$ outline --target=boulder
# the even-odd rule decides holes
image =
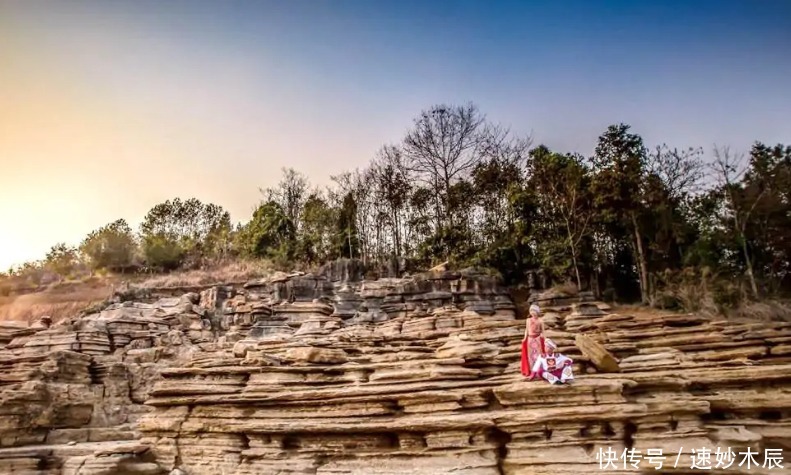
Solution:
[[[575,343],[585,357],[591,360],[598,370],[602,372],[620,372],[620,368],[617,359],[602,345],[587,335],[580,334],[575,337]]]

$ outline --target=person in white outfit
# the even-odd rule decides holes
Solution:
[[[532,369],[533,374],[542,377],[552,384],[567,383],[574,379],[572,367],[573,360],[557,352],[557,345],[547,337],[545,340],[546,351],[546,355],[539,356],[535,362]]]

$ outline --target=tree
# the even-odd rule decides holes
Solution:
[[[683,149],[671,149],[665,145],[660,145],[646,156],[646,170],[641,191],[643,206],[643,220],[641,224],[647,234],[652,237],[648,240],[649,266],[653,276],[660,272],[679,269],[683,265],[684,256],[700,236],[692,221],[691,211],[692,199],[698,194],[703,176],[704,165],[701,159],[702,150],[693,148]]]
[[[242,227],[237,236],[237,245],[245,255],[256,257],[263,257],[275,260],[278,264],[285,265],[293,258],[296,245],[296,231],[293,224],[278,203],[270,202],[262,203],[254,212],[252,218],[247,224]]]
[[[432,225],[437,219],[435,215],[436,208],[431,205],[436,196],[429,187],[419,186],[414,188],[409,198],[409,206],[411,213],[407,222],[407,228],[414,243],[408,247],[412,249],[417,249],[423,241],[424,242],[432,236]]]
[[[124,271],[132,267],[134,255],[137,248],[137,244],[130,228],[124,219],[120,219],[116,221],[89,233],[80,246],[80,250],[87,258],[92,269],[106,269],[116,271]]]
[[[143,252],[149,265],[154,267],[171,269],[179,267],[185,259],[191,257],[196,260],[223,254],[226,247],[231,228],[230,215],[222,207],[211,203],[205,204],[194,198],[183,200],[177,198],[155,205],[146,215],[141,225],[141,233],[143,244]]]
[[[748,233],[748,238],[752,245],[752,258],[756,265],[756,272],[762,279],[764,284],[773,288],[773,292],[781,287],[789,274],[791,263],[791,175],[791,147],[780,144],[769,146],[757,142],[751,147],[749,167],[744,178],[745,197],[761,195],[752,216],[753,223],[749,226],[752,231]]]
[[[581,241],[590,235],[593,212],[590,191],[590,177],[581,157],[574,155],[565,155],[551,152],[543,145],[530,152],[532,157],[530,186],[535,190],[547,224],[558,227],[564,243],[571,257],[572,266],[576,279],[578,289],[582,290],[582,281],[579,268],[579,250]]]
[[[487,245],[498,239],[503,234],[512,230],[516,216],[509,200],[509,195],[519,188],[520,184],[525,179],[524,168],[524,163],[526,159],[522,157],[521,147],[530,141],[521,141],[516,147],[520,150],[515,151],[511,145],[505,145],[505,151],[491,145],[487,146],[485,154],[488,158],[476,165],[472,173],[473,194],[478,217],[478,225],[481,245]]]
[[[357,228],[357,206],[353,194],[347,193],[343,199],[337,222],[336,243],[336,248],[342,257],[354,258],[359,255],[359,236]]]
[[[760,296],[756,267],[763,269],[763,273],[772,275],[781,283],[788,271],[789,252],[791,248],[788,230],[791,223],[791,208],[789,187],[791,183],[791,147],[780,145],[769,147],[758,142],[752,146],[749,161],[745,161],[744,154],[733,153],[728,147],[716,147],[714,153],[715,159],[712,167],[718,186],[718,190],[725,202],[724,217],[734,235],[744,262],[745,271],[753,299]]]
[[[40,285],[45,279],[47,275],[46,267],[44,261],[29,261],[8,270],[11,277],[19,278],[34,285]],[[8,292],[10,293],[10,288],[8,288]]]
[[[45,257],[45,267],[62,277],[68,277],[79,263],[79,257],[78,250],[74,247],[67,246],[65,243],[58,243],[52,247]]]
[[[274,187],[261,190],[264,197],[265,202],[272,202],[277,203],[292,223],[298,232],[301,227],[301,217],[309,189],[309,181],[304,175],[291,168],[283,168],[281,181]]]
[[[744,155],[732,153],[728,147],[715,147],[714,154],[715,159],[712,166],[719,184],[730,209],[730,217],[744,258],[748,280],[754,298],[758,298],[759,293],[755,277],[747,239],[747,232],[752,214],[766,190],[750,190],[754,192],[748,194],[740,182],[748,169],[744,162]]]
[[[646,158],[646,167],[649,174],[657,177],[663,185],[671,199],[678,201],[683,199],[699,190],[701,181],[704,177],[704,164],[701,158],[703,151],[699,148],[689,148],[680,150],[676,148],[671,149],[664,144],[655,148],[653,152],[648,154]]]
[[[478,149],[481,142],[481,135],[486,119],[472,103],[461,107],[442,104],[423,111],[415,121],[413,127],[404,139],[404,152],[409,161],[409,166],[436,194],[435,204],[437,221],[435,229],[440,229],[448,218],[449,226],[453,225],[448,199],[452,184],[470,173],[482,159]]]
[[[173,237],[163,233],[149,234],[142,237],[142,248],[143,256],[147,265],[151,268],[161,271],[171,271],[179,268],[183,263],[187,252],[184,246],[180,245]]]
[[[505,199],[505,215],[509,217],[505,220],[503,229],[487,231],[490,235],[482,239],[482,243],[473,263],[495,269],[501,274],[505,282],[511,284],[524,283],[529,273],[540,266],[538,254],[541,247],[537,238],[540,219],[538,201],[535,191],[523,179],[524,174],[520,173],[510,178],[514,181],[501,189]],[[504,178],[508,175],[505,170],[506,175],[496,174]]]
[[[364,171],[356,170],[331,177],[338,187],[337,191],[332,194],[333,206],[338,209],[340,214],[336,229],[336,249],[344,256],[355,255],[365,263],[375,255],[375,249],[378,244],[375,237],[375,232],[377,225],[375,218],[376,212],[373,194],[374,188],[374,175],[370,168]]]
[[[313,192],[306,200],[303,208],[302,221],[302,228],[299,234],[299,255],[309,263],[321,263],[331,259],[336,255],[333,245],[333,236],[335,223],[337,219],[337,210],[333,209],[318,192]]]
[[[391,229],[393,245],[392,252],[393,256],[401,256],[403,248],[402,240],[403,236],[403,218],[412,188],[408,171],[402,151],[396,146],[385,146],[380,150],[377,158],[373,163],[371,167],[375,189],[374,194],[377,201],[383,209],[382,214]]]
[[[644,235],[641,227],[640,216],[643,209],[641,193],[645,174],[646,149],[640,136],[629,132],[630,126],[623,124],[609,126],[606,132],[600,136],[592,161],[595,173],[592,186],[595,203],[601,222],[616,239],[630,235],[638,270],[641,298],[644,303],[650,303],[650,286],[647,254],[644,245]]]

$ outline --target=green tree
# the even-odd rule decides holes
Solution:
[[[600,222],[614,239],[629,242],[633,250],[634,261],[637,265],[642,303],[650,303],[651,296],[647,253],[645,247],[645,237],[641,224],[641,217],[644,210],[642,196],[647,151],[640,136],[629,132],[630,126],[623,124],[610,126],[599,138],[592,161],[595,173],[592,184],[592,191]]]
[[[44,263],[46,268],[64,278],[69,276],[79,264],[79,254],[77,248],[68,246],[64,243],[58,243],[51,248],[46,255]]]
[[[541,226],[546,230],[543,241],[545,251],[548,259],[544,262],[551,267],[556,267],[559,260],[560,267],[572,268],[579,290],[583,288],[580,272],[580,255],[582,242],[591,235],[593,212],[589,172],[580,156],[555,153],[540,145],[531,152],[531,171],[528,185],[536,195],[541,215]]]
[[[187,252],[183,246],[177,241],[170,236],[163,233],[145,235],[142,239],[142,246],[143,256],[148,266],[159,271],[171,271],[179,268],[184,261]]]
[[[335,246],[340,256],[351,258],[359,257],[359,236],[357,228],[357,205],[353,195],[348,192],[343,198],[336,225]]]
[[[769,147],[757,142],[751,150],[749,161],[745,161],[744,156],[733,152],[727,147],[715,148],[715,161],[713,166],[718,182],[717,194],[723,198],[724,205],[722,212],[725,227],[738,245],[738,251],[742,258],[740,266],[744,269],[753,299],[760,296],[758,277],[768,277],[780,284],[788,273],[789,245],[789,229],[791,210],[789,203],[789,186],[791,182],[791,147],[780,145]]]
[[[333,235],[337,213],[318,192],[314,192],[306,199],[302,213],[302,227],[298,237],[299,243],[298,256],[310,263],[322,263],[331,259],[337,254],[333,248]]]
[[[222,207],[211,203],[205,204],[194,198],[183,201],[177,198],[156,205],[147,213],[141,225],[143,249],[147,264],[153,267],[167,269],[177,268],[187,259],[192,259],[195,264],[205,259],[223,255],[227,249],[231,227],[230,216]]]
[[[297,233],[300,229],[302,224],[302,215],[307,198],[308,198],[310,185],[307,177],[292,168],[283,168],[281,181],[274,187],[261,190],[266,202],[273,202],[278,204],[293,225]]]
[[[511,232],[514,225],[515,218],[514,209],[509,199],[509,195],[520,187],[520,183],[524,180],[524,173],[518,162],[493,157],[477,165],[472,174],[473,195],[475,203],[480,209],[479,231],[481,235],[481,244],[485,246],[491,244],[505,233]]]
[[[116,271],[125,271],[133,266],[133,261],[137,246],[134,235],[125,220],[121,219],[91,232],[80,245],[80,250],[87,258],[92,269],[106,269]]]
[[[270,258],[282,266],[288,263],[294,256],[296,245],[296,231],[293,224],[279,204],[271,201],[262,204],[255,210],[250,221],[241,228],[237,236],[237,246],[246,256]]]
[[[791,147],[780,144],[768,146],[758,142],[751,147],[749,167],[745,175],[743,199],[749,200],[755,198],[756,204],[752,215],[753,221],[748,227],[749,231],[747,238],[753,247],[753,254],[756,261],[756,271],[769,291],[774,293],[781,288],[789,275],[791,263]]]

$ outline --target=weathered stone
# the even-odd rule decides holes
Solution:
[[[575,338],[575,343],[585,357],[589,358],[600,371],[609,372],[619,372],[620,368],[616,359],[613,355],[606,350],[606,348],[588,336],[579,334]]]
[[[499,348],[493,345],[487,343],[465,340],[458,338],[451,338],[436,350],[436,358],[463,358],[467,361],[471,361],[492,358],[499,353]]]
[[[126,301],[45,329],[0,326],[0,472],[84,474],[115,473],[172,474],[347,473],[577,474],[599,472],[596,451],[659,448],[671,459],[691,457],[691,447],[791,447],[791,425],[785,420],[791,411],[791,325],[759,322],[733,323],[699,316],[641,312],[639,316],[614,314],[587,295],[540,295],[547,333],[574,362],[577,379],[570,385],[552,386],[542,381],[526,381],[519,373],[520,344],[525,321],[515,319],[515,307],[496,279],[473,270],[431,272],[411,278],[362,281],[340,267],[321,275],[284,273],[236,287],[194,289],[149,303]]]
[[[336,364],[345,363],[348,359],[344,351],[339,349],[322,348],[312,347],[300,347],[289,349],[285,355],[286,359],[296,362],[319,363]]]

